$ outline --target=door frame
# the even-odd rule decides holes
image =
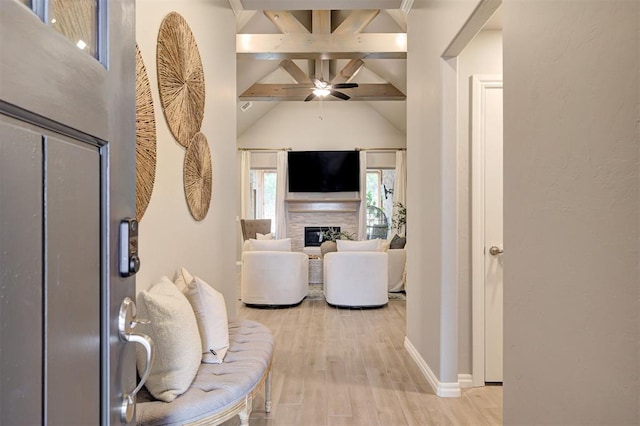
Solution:
[[[485,186],[486,133],[484,128],[486,113],[486,91],[503,87],[502,75],[473,75],[472,80],[471,103],[471,212],[471,272],[472,294],[472,382],[474,387],[485,386],[485,226]]]

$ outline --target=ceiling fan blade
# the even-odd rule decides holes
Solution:
[[[307,96],[304,100],[305,102],[313,100],[316,96],[315,94],[311,93],[311,94]]]
[[[334,88],[341,89],[352,88],[356,88],[360,86],[356,83],[338,83],[331,86]]]
[[[346,94],[332,89],[330,93],[331,95],[344,100],[349,100],[350,98],[350,96],[346,95]]]

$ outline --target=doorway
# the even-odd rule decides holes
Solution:
[[[455,232],[457,245],[456,250],[458,337],[458,382],[461,387],[485,386],[484,369],[484,335],[478,336],[478,327],[484,330],[485,321],[484,312],[480,320],[476,317],[475,303],[481,299],[474,284],[478,282],[474,277],[476,268],[473,263],[474,251],[473,245],[479,241],[473,233],[478,227],[472,219],[472,195],[475,190],[472,186],[472,173],[477,167],[473,162],[472,155],[476,147],[471,140],[471,76],[479,74],[502,74],[502,32],[500,6],[500,0],[482,0],[442,55],[444,78],[444,94],[445,98],[443,112],[444,132],[450,142],[444,144],[451,151],[455,145],[455,151],[448,154],[451,165],[455,165],[456,175],[448,178],[456,183],[456,206],[450,210],[457,212],[457,220]],[[500,250],[502,241],[496,241],[496,245]],[[481,348],[481,356],[477,353]]]
[[[502,100],[502,77],[498,75],[477,75],[472,77],[472,120],[471,142],[472,162],[472,245],[471,249],[472,265],[472,337],[473,343],[472,356],[473,362],[472,373],[474,386],[482,386],[486,383],[502,383],[503,363],[503,245],[503,158],[502,117],[503,113]]]

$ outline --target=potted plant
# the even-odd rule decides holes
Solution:
[[[343,231],[338,231],[334,228],[330,228],[323,232],[322,235],[323,242],[320,247],[322,257],[329,252],[337,251],[337,247],[336,240],[354,240],[355,238],[353,234]]]

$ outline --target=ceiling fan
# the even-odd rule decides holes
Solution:
[[[313,79],[314,86],[312,93],[307,96],[304,100],[305,102],[310,101],[317,97],[323,98],[329,95],[345,100],[349,100],[350,96],[342,92],[335,90],[336,89],[340,89],[357,88],[359,84],[355,83],[341,83],[331,84],[327,82],[316,79]]]

